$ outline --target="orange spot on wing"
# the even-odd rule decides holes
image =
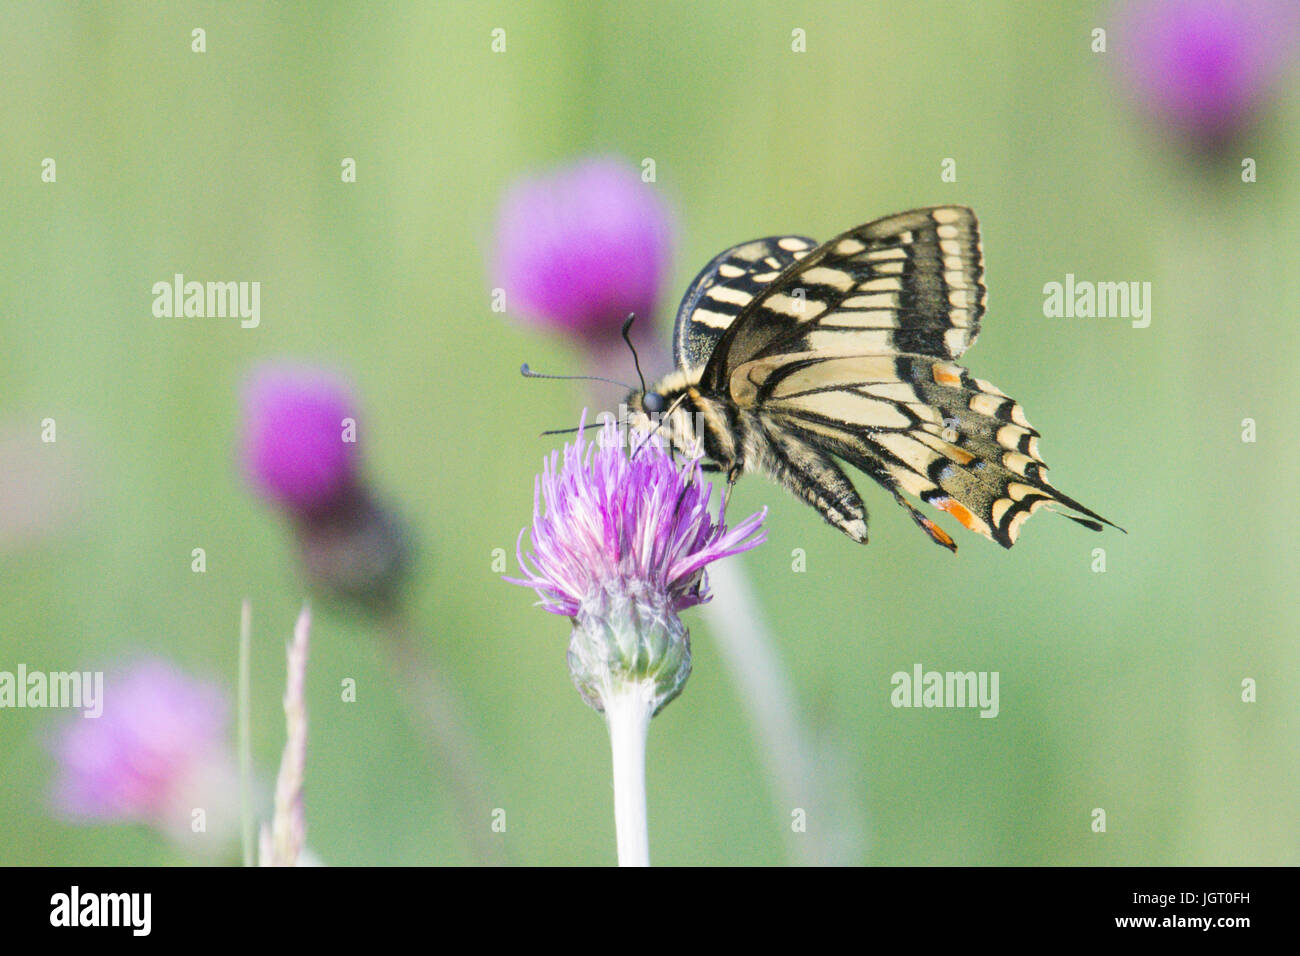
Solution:
[[[963,526],[972,531],[978,531],[976,520],[970,511],[964,506],[949,497],[941,503],[937,503],[940,508],[953,515]]]
[[[933,377],[936,383],[951,386],[960,386],[961,382],[960,375],[955,373],[948,367],[936,365],[933,369]]]

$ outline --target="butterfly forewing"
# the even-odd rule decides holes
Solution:
[[[977,221],[969,208],[949,206],[909,211],[862,225],[825,243],[790,265],[741,311],[714,348],[701,384],[722,389],[736,366],[765,355],[810,351],[850,353],[914,352],[949,359],[958,358],[976,339],[985,301]]]
[[[675,325],[673,349],[679,369],[697,368],[706,364],[726,330],[744,308],[787,268],[816,247],[814,240],[796,236],[777,236],[754,240],[734,246],[715,257],[699,274],[689,287],[680,305]]]

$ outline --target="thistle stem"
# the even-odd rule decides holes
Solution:
[[[619,866],[650,866],[646,803],[645,766],[646,746],[654,691],[652,683],[628,683],[613,689],[601,696],[611,744],[617,849]]]
[[[238,658],[238,692],[237,709],[238,731],[238,751],[240,786],[242,859],[244,867],[253,867],[255,840],[252,797],[251,694],[251,653],[251,602],[245,597],[241,606]]]
[[[709,568],[709,582],[715,598],[703,607],[711,631],[717,642],[753,726],[775,801],[779,805],[788,850],[799,865],[843,865],[860,860],[866,830],[857,801],[835,766],[825,765],[839,755],[831,748],[817,748],[800,719],[796,697],[758,607],[758,598],[738,562],[721,560]],[[796,835],[786,821],[797,807],[816,822],[806,833]]]
[[[463,718],[464,709],[452,687],[443,680],[419,636],[403,613],[393,612],[383,616],[381,642],[387,654],[396,684],[417,729],[437,763],[456,803],[464,832],[470,842],[475,859],[481,865],[503,865],[506,861],[501,843],[490,830],[493,812],[486,772],[481,762],[473,736]]]

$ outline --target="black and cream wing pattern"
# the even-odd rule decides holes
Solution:
[[[679,311],[674,349],[680,368],[699,369],[698,391],[734,410],[751,431],[748,446],[762,450],[762,465],[821,511],[826,519],[860,541],[866,538],[865,509],[832,456],[863,471],[887,489],[935,541],[955,551],[951,537],[911,505],[906,494],[952,515],[965,527],[1009,548],[1014,544],[1024,521],[1042,505],[1057,505],[1068,517],[1096,530],[1110,522],[1052,487],[1038,450],[1039,436],[1016,401],[955,363],[976,340],[986,301],[977,217],[964,206],[941,206],[908,211],[856,227],[820,245],[802,237],[773,237],[735,246],[714,259],[690,288]]]
[[[797,236],[776,236],[746,242],[722,252],[705,266],[684,295],[676,318],[673,349],[678,366],[684,369],[705,365],[722,336],[744,307],[760,294],[781,272],[816,247],[815,240]]]

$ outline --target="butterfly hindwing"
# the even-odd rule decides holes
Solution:
[[[991,384],[975,378],[955,363],[917,354],[830,356],[815,353],[798,353],[755,360],[740,367],[732,380],[743,385],[739,402],[819,448],[856,466],[889,490],[935,540],[951,548],[951,543],[901,497],[903,491],[953,515],[963,526],[1007,547],[1013,546],[1023,521],[1040,506],[1053,501],[1098,521],[1106,520],[1050,486],[1038,449],[1038,432],[1029,425],[1020,406]]]
[[[817,246],[814,240],[796,236],[774,236],[742,243],[719,254],[699,273],[686,292],[679,307],[674,330],[673,353],[679,368],[685,369],[705,366],[725,331],[742,310],[788,267]]]

